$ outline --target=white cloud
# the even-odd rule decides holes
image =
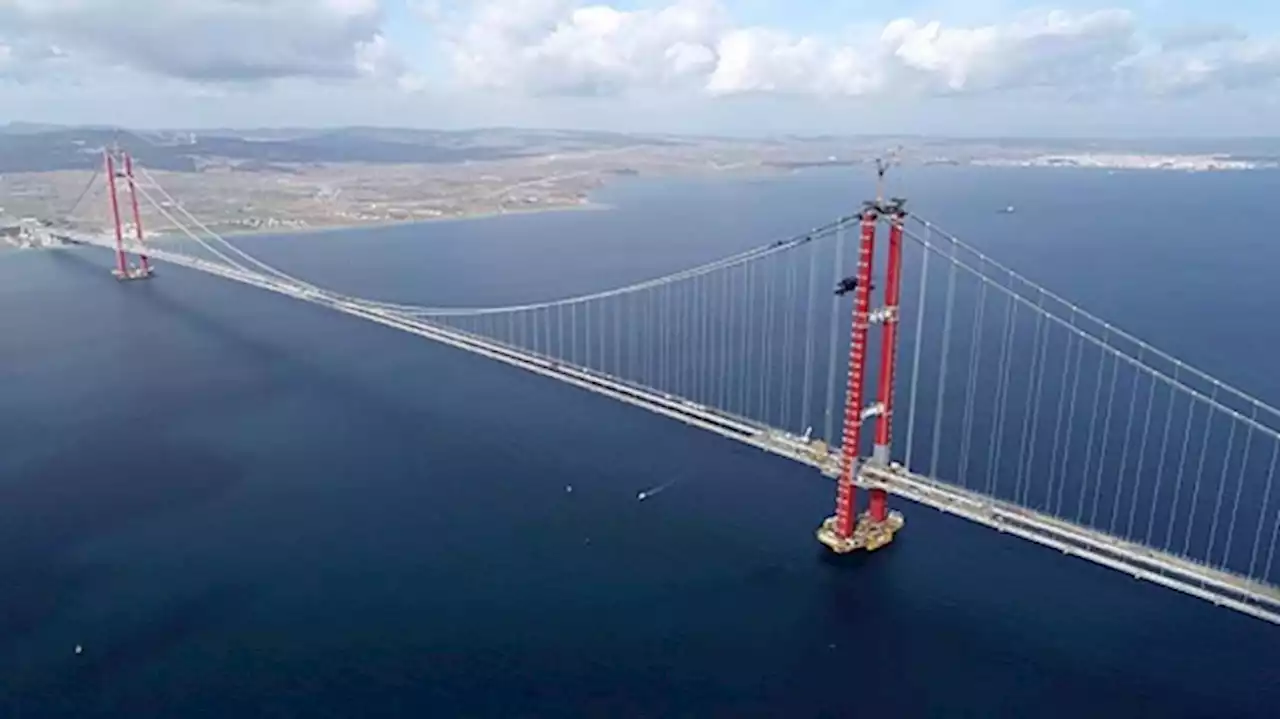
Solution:
[[[637,86],[678,86],[686,81],[703,79],[715,66],[714,42],[728,28],[723,14],[715,0],[683,0],[659,10],[621,11],[605,5],[584,6],[569,0],[478,0],[470,16],[450,33],[447,23],[444,31],[458,79],[466,85],[497,89],[517,88],[535,94],[612,95]]]
[[[1185,48],[1191,48],[1224,41],[1239,41],[1247,39],[1248,35],[1239,29],[1229,25],[1221,24],[1210,24],[1178,28],[1166,34],[1161,41],[1161,47],[1166,50]]]
[[[420,17],[429,22],[435,22],[444,16],[444,3],[440,0],[407,0],[408,6],[412,12],[416,13]]]
[[[715,94],[765,91],[857,96],[885,93],[914,94],[945,94],[1052,86],[1065,88],[1090,84],[1108,78],[1116,65],[1132,52],[1135,31],[1131,16],[1124,11],[1106,11],[1076,16],[1053,12],[1022,16],[1007,24],[967,28],[944,27],[940,22],[920,23],[911,19],[892,20],[879,33],[844,42],[829,42],[809,37],[794,38],[769,30],[745,29],[727,33],[717,44],[718,63],[705,88]]]
[[[1280,76],[1280,42],[1252,41],[1230,28],[1174,34],[1162,44],[1146,40],[1132,11],[1117,9],[1077,12],[1057,10],[1024,13],[999,24],[954,26],[903,18],[877,28],[860,27],[829,36],[797,36],[775,28],[734,25],[725,6],[716,0],[675,0],[664,6],[634,10],[570,0],[475,0],[449,11],[436,2],[433,18],[442,21],[456,77],[467,86],[534,95],[619,95],[642,89],[694,90],[713,95],[760,93],[859,96],[886,94],[942,95],[1048,88],[1075,94],[1115,90],[1165,92],[1265,84]]]
[[[937,21],[923,26],[909,20],[896,20],[886,27],[880,41],[892,51],[891,67],[895,75],[913,77],[931,91],[962,92],[1048,86],[1069,88],[1104,81],[1112,75],[1117,65],[1134,51],[1136,26],[1131,13],[1121,10],[1106,10],[1080,14],[1052,11],[1021,16],[1008,23],[970,28],[944,28]]]
[[[807,33],[744,23],[733,14],[739,0],[0,0],[0,103],[29,117],[82,118],[123,123],[203,123],[292,124],[348,122],[418,124],[524,124],[746,132],[814,127],[827,131],[881,131],[914,126],[927,131],[1007,132],[1033,126],[1047,132],[1144,132],[1152,126],[1247,127],[1264,134],[1280,106],[1280,39],[1249,36],[1230,26],[1201,26],[1154,33],[1155,16],[1126,10],[1040,11],[999,17],[991,8],[1007,2],[979,2],[988,23],[937,22],[924,13],[874,25],[830,26]],[[840,105],[857,113],[837,113],[812,98],[855,98]],[[980,11],[971,4],[947,2],[953,18]],[[388,12],[399,3],[413,11],[404,25],[405,13]],[[1200,93],[1231,94],[1210,103]],[[596,103],[598,95],[626,100]],[[212,102],[220,93],[235,101]]]
[[[0,79],[22,82],[28,82],[38,78],[40,74],[37,70],[47,67],[54,67],[66,58],[66,53],[57,45],[41,43],[37,40],[20,38],[15,41],[10,41],[0,35]]]
[[[1160,52],[1147,52],[1133,59],[1131,69],[1142,87],[1157,94],[1185,94],[1210,90],[1231,90],[1275,85],[1280,78],[1280,43],[1253,40],[1242,34],[1219,33],[1213,36],[1206,35],[1193,42],[1182,42],[1161,48]]]
[[[381,31],[383,10],[381,0],[121,0],[0,0],[0,42],[52,45],[69,48],[69,55],[86,66],[116,65],[158,75],[197,81],[225,82],[266,80],[290,77],[348,78],[363,75],[386,76],[398,62],[386,46]]]

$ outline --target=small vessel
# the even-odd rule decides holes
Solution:
[[[1000,211],[1000,214],[1014,214],[1015,210],[1014,206],[1010,205],[1004,208],[1004,209]]]

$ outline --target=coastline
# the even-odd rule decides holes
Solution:
[[[479,221],[509,216],[521,216],[563,212],[606,211],[614,209],[612,205],[588,197],[585,201],[574,204],[525,206],[515,209],[490,210],[453,216],[377,220],[365,222],[352,221],[298,228],[278,227],[241,228],[222,230],[216,225],[209,223],[223,237],[292,237],[364,229],[375,229],[406,225],[426,225],[439,223]],[[642,176],[649,179],[657,177],[711,177],[741,179],[784,176],[817,169],[829,169],[823,165],[789,168],[770,167],[762,165],[751,168],[730,168],[711,173],[703,172],[675,172],[667,174]],[[186,237],[184,233],[172,228],[148,230],[148,236],[158,241]],[[591,194],[607,187],[619,179],[629,179],[616,176],[604,177]]]
[[[482,212],[447,217],[388,219],[364,222],[350,222],[292,228],[286,227],[268,227],[219,230],[217,225],[209,224],[220,236],[226,238],[249,237],[294,237],[368,229],[382,229],[391,227],[489,220],[509,216],[519,216],[565,212],[606,211],[613,209],[611,204],[590,201],[573,205],[547,206]],[[171,227],[148,231],[149,239],[160,241],[185,238],[186,234]]]
[[[388,218],[366,221],[348,221],[302,227],[236,227],[209,224],[223,237],[295,237],[354,230],[379,229],[405,225],[426,225],[441,223],[481,221],[507,216],[520,216],[550,213],[611,210],[613,206],[587,197],[586,201],[574,204],[523,206],[512,209],[489,210],[443,217],[426,217]],[[1133,156],[1114,156],[1108,155],[1087,156],[1055,155],[1054,160],[1078,160],[1085,156],[1095,162],[1035,162],[1049,156],[1025,160],[983,160],[960,163],[955,167],[979,167],[993,169],[1043,169],[1076,170],[1114,173],[1119,172],[1191,172],[1263,170],[1273,168],[1262,165],[1246,167],[1229,164],[1204,168],[1171,162],[1151,164],[1134,163]],[[702,177],[716,177],[724,179],[755,179],[792,175],[839,168],[848,166],[819,163],[802,167],[783,168],[766,166],[741,167],[725,172],[677,172],[665,176]],[[148,231],[149,237],[155,241],[185,238],[185,234],[171,226]],[[607,188],[618,177],[608,177],[595,191]],[[1128,162],[1098,162],[1099,159],[1113,159],[1123,157]],[[1204,159],[1196,156],[1184,156],[1189,159]]]

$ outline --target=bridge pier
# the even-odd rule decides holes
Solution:
[[[874,551],[892,542],[897,531],[904,527],[905,519],[900,511],[886,511],[883,519],[875,519],[869,510],[859,515],[853,530],[847,536],[839,532],[837,526],[837,518],[833,516],[826,519],[816,533],[817,539],[837,554],[844,554],[861,549],[868,551]]]
[[[873,551],[891,542],[905,522],[902,513],[888,510],[888,493],[878,486],[868,489],[869,503],[866,512],[858,513],[856,507],[857,479],[866,461],[880,467],[889,467],[893,406],[893,392],[901,282],[904,210],[903,200],[895,199],[888,202],[879,198],[866,204],[861,220],[859,259],[853,286],[855,290],[845,412],[835,515],[826,519],[816,532],[817,539],[834,552],[843,554],[859,549]],[[890,224],[885,289],[885,305],[873,313],[870,306],[876,229],[881,217],[888,217]],[[863,398],[869,326],[873,319],[884,326],[877,402],[870,407],[863,407]],[[861,455],[861,424],[872,417],[877,421],[874,446],[870,459]]]

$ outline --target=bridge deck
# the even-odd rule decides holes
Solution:
[[[896,467],[883,467],[867,464],[860,469],[856,483],[865,488],[878,487],[898,496],[1135,576],[1280,625],[1280,589],[1241,576],[949,484]],[[315,304],[474,353],[610,397],[812,467],[832,478],[839,474],[839,452],[740,417],[615,378],[431,322],[336,297],[265,276],[148,246],[145,251],[153,258]],[[77,235],[76,241],[111,248],[109,240]]]

